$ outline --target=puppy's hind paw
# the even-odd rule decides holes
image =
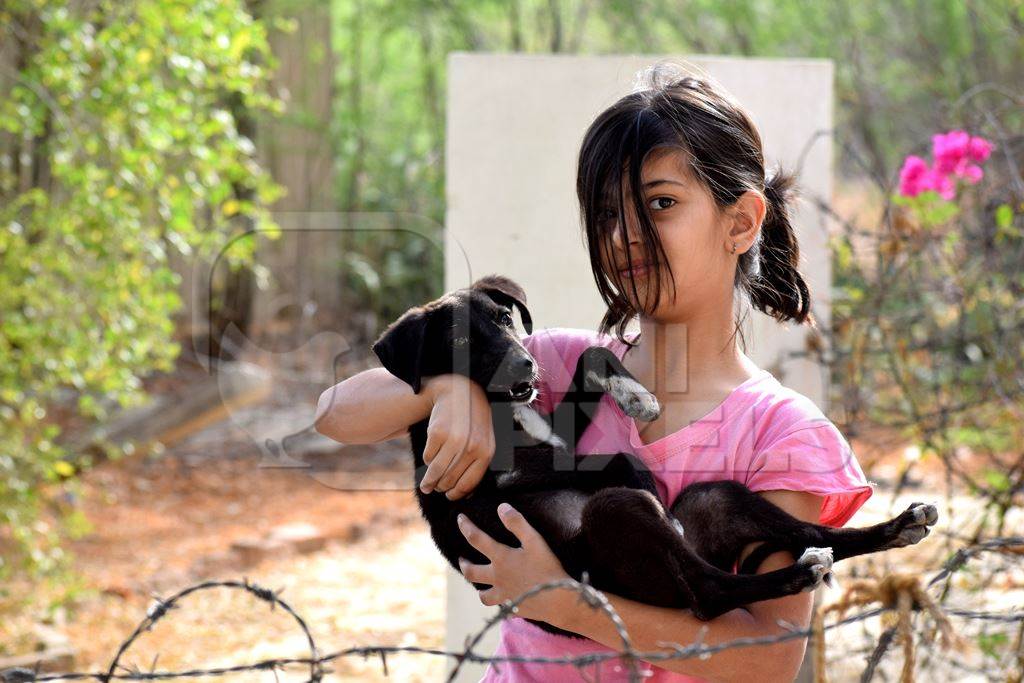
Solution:
[[[896,520],[899,529],[894,540],[886,545],[886,549],[904,547],[918,543],[930,533],[930,528],[938,521],[938,511],[934,505],[914,502]]]
[[[938,512],[935,505],[920,503],[914,503],[907,509],[913,516],[916,523],[921,525],[930,526],[934,525],[938,519]]]
[[[831,548],[824,548],[808,547],[797,561],[797,565],[805,568],[809,573],[810,581],[803,590],[808,591],[814,589],[824,581],[830,582],[831,571],[833,563],[833,554]]]

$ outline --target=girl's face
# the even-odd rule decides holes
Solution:
[[[654,150],[642,165],[642,193],[672,272],[663,263],[660,269],[661,298],[657,308],[651,312],[648,308],[654,303],[653,280],[660,275],[655,269],[646,269],[633,273],[640,305],[630,283],[630,271],[625,270],[628,260],[638,265],[645,262],[644,248],[631,197],[628,177],[624,178],[623,195],[626,204],[627,234],[624,239],[612,206],[606,224],[613,232],[611,262],[606,254],[602,260],[612,282],[621,282],[619,289],[638,311],[646,311],[647,316],[661,322],[692,320],[696,317],[725,310],[731,317],[733,289],[737,257],[746,246],[738,247],[735,254],[731,253],[732,240],[730,236],[731,211],[719,212],[712,196],[687,166],[684,152],[677,150]],[[650,256],[656,259],[659,255],[655,252]],[[676,295],[673,301],[673,280]]]

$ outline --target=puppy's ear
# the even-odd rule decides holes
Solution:
[[[514,306],[519,310],[523,325],[528,334],[532,334],[532,319],[526,304],[526,296],[521,286],[509,278],[495,274],[482,277],[472,284],[472,288],[480,290],[486,293],[497,303],[510,307]]]
[[[393,375],[409,384],[415,393],[419,394],[421,387],[423,355],[430,313],[422,308],[413,308],[389,325],[371,347],[384,367]]]

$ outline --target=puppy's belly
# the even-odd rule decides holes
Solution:
[[[590,497],[587,493],[570,489],[520,494],[533,514],[530,515],[529,522],[549,541],[564,541],[576,536],[580,531],[583,510]]]

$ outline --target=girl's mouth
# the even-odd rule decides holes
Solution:
[[[621,276],[625,276],[631,273],[633,278],[645,276],[650,272],[652,264],[647,263],[643,264],[635,265],[632,269],[628,268],[621,269],[619,272]]]

